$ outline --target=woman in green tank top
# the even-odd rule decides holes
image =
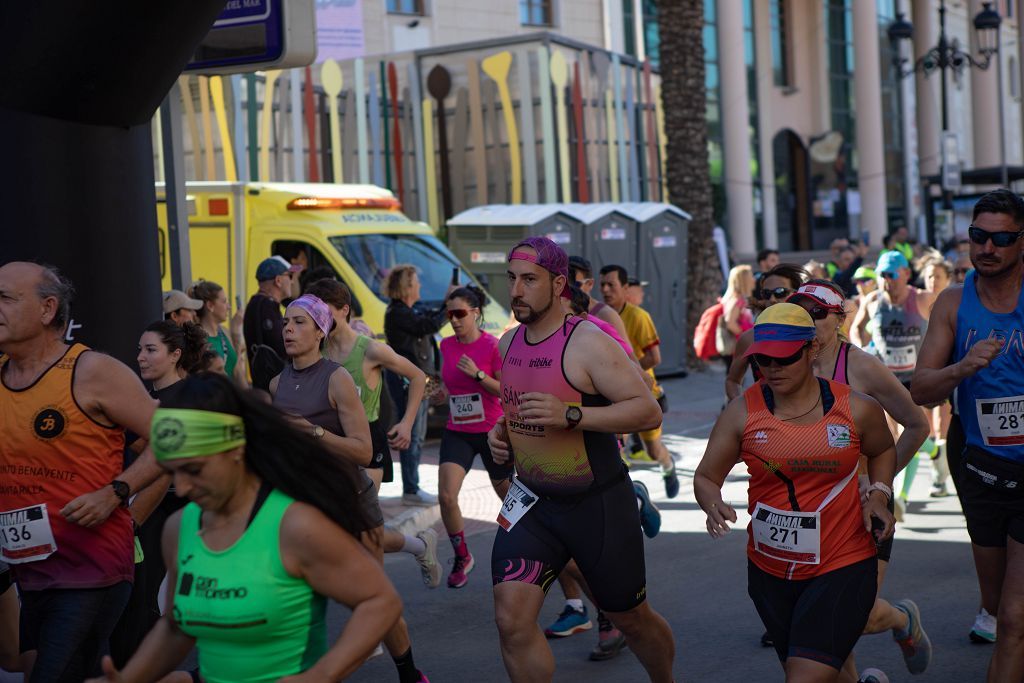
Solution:
[[[167,521],[162,539],[169,586],[164,614],[122,671],[115,670],[108,656],[103,663],[105,677],[93,681],[152,682],[171,672],[197,646],[201,678],[207,683],[340,680],[355,671],[400,617],[402,604],[380,566],[361,550],[355,536],[367,524],[358,505],[355,470],[324,450],[312,436],[291,429],[278,412],[238,391],[225,377],[209,374],[183,379],[181,391],[153,417],[150,444],[161,466],[172,475],[177,493],[192,501]],[[328,648],[324,615],[327,598],[351,608],[352,615],[338,640]]]
[[[323,352],[325,357],[342,365],[351,375],[357,386],[374,438],[374,462],[367,470],[378,491],[382,481],[390,481],[390,466],[375,466],[379,450],[391,464],[388,446],[401,450],[409,447],[411,432],[426,385],[426,375],[410,361],[396,353],[390,346],[358,334],[351,326],[351,294],[346,285],[335,280],[325,279],[312,283],[306,291],[328,304],[336,323]],[[382,369],[387,369],[409,381],[409,398],[405,412],[398,423],[388,430],[388,425],[379,425],[381,392],[383,384]],[[386,433],[386,439],[378,438]]]

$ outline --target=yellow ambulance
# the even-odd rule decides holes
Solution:
[[[254,274],[260,261],[275,254],[305,264],[308,273],[318,269],[348,284],[354,299],[353,314],[362,318],[379,337],[383,337],[384,315],[388,300],[383,291],[388,271],[396,264],[408,263],[418,267],[422,302],[433,307],[440,305],[452,279],[453,269],[459,268],[459,284],[479,284],[427,224],[411,220],[401,212],[399,202],[390,191],[370,185],[266,183],[191,182],[186,184],[192,278],[214,281],[224,287],[231,302],[241,302],[242,307],[259,287]],[[162,289],[171,289],[166,203],[163,185],[158,183],[158,223]],[[509,313],[492,301],[484,312],[483,329],[499,336],[509,320]],[[450,325],[441,334],[451,335]]]

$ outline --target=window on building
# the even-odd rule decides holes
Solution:
[[[520,0],[520,16],[521,24],[528,26],[553,26],[553,10],[552,8],[553,0]]]
[[[421,16],[425,14],[424,7],[424,0],[387,0],[386,5],[388,13],[417,15]]]
[[[791,72],[789,11],[787,0],[770,0],[770,25],[773,78],[774,84],[779,87],[788,88],[794,86]]]

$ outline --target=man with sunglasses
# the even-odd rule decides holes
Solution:
[[[859,308],[851,330],[853,341],[863,348],[872,342],[876,354],[908,389],[928,325],[930,310],[934,301],[934,295],[909,285],[911,274],[910,266],[903,254],[897,251],[888,251],[881,255],[875,270],[879,277],[880,289],[866,297],[864,303]]]
[[[912,396],[921,405],[945,399],[956,390],[957,409],[966,438],[961,464],[960,493],[978,575],[983,610],[998,618],[999,635],[988,671],[988,683],[1024,679],[1024,409],[1024,265],[1024,200],[1010,190],[998,189],[983,196],[974,207],[972,224],[969,230],[971,261],[974,267],[961,288],[948,288],[939,295],[914,377]],[[991,623],[991,637],[995,639],[995,623]]]

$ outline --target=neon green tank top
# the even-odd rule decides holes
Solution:
[[[200,673],[206,683],[269,683],[311,668],[326,650],[325,600],[303,580],[288,575],[280,558],[279,531],[284,512],[295,500],[275,490],[270,494],[243,535],[230,547],[220,552],[208,549],[199,534],[201,508],[190,502],[182,512],[178,544],[178,578],[174,598],[174,618],[183,632],[197,640]]]
[[[371,389],[368,385],[363,373],[363,364],[366,352],[372,340],[359,334],[353,349],[345,360],[339,362],[351,375],[355,383],[366,414],[368,422],[374,422],[379,418],[380,406],[380,399],[383,380],[382,376],[375,388]]]

